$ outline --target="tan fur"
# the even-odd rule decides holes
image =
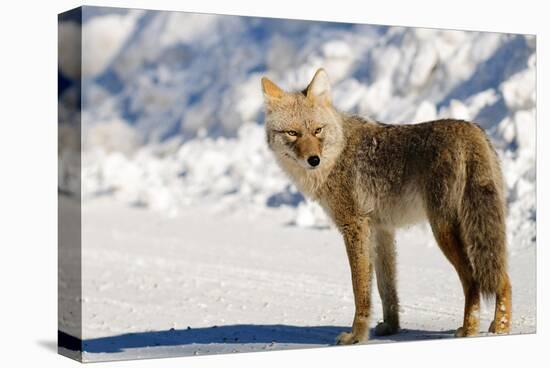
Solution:
[[[297,93],[284,92],[272,82],[264,78],[262,84],[266,105],[266,127],[267,141],[279,164],[304,194],[319,202],[343,235],[351,269],[356,311],[351,333],[342,333],[337,339],[338,343],[348,344],[367,340],[370,306],[371,268],[375,266],[378,287],[383,306],[384,320],[374,331],[382,336],[399,330],[398,301],[396,289],[394,235],[395,229],[421,221],[429,220],[438,245],[456,270],[464,290],[465,306],[463,325],[456,332],[456,336],[472,336],[478,332],[480,294],[496,296],[495,320],[491,327],[492,332],[509,333],[511,314],[511,287],[507,273],[504,192],[502,175],[497,156],[483,130],[476,125],[465,121],[445,120],[406,125],[387,125],[338,112],[331,104],[328,78],[324,70],[319,70],[305,91]],[[307,163],[311,154],[320,156],[320,165],[313,167]]]
[[[379,336],[394,334],[399,330],[399,318],[398,311],[399,305],[396,287],[396,268],[394,236],[394,231],[378,228],[375,233],[375,267],[378,289],[382,300],[383,310],[383,321],[376,326],[375,333]]]

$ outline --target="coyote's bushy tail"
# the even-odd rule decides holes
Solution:
[[[505,225],[506,215],[503,182],[502,174],[496,153],[485,135],[485,140],[472,155],[467,167],[467,177],[461,209],[461,231],[466,248],[466,252],[473,269],[474,279],[478,282],[481,293],[486,297],[496,293],[507,277],[506,229]]]

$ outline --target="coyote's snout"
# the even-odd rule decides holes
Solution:
[[[343,235],[349,260],[356,307],[352,331],[339,334],[337,343],[349,344],[367,340],[369,331],[371,270],[374,265],[379,292],[382,300],[384,321],[376,326],[375,333],[381,335],[396,333],[399,329],[398,300],[396,289],[394,233],[397,228],[423,220],[429,221],[439,247],[458,273],[465,295],[464,323],[456,331],[456,336],[472,336],[478,333],[480,295],[496,295],[495,315],[489,330],[496,333],[509,333],[511,318],[511,286],[507,272],[504,191],[502,175],[498,158],[488,138],[480,127],[472,123],[450,119],[410,125],[387,125],[338,112],[331,103],[329,80],[325,70],[319,69],[306,89],[300,92],[285,92],[265,77],[261,79],[265,98],[267,142],[279,164],[304,194],[318,201]]]

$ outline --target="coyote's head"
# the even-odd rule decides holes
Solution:
[[[328,77],[324,69],[319,69],[306,89],[301,92],[286,93],[266,77],[262,78],[262,87],[265,99],[266,116],[265,121],[267,140],[269,146],[283,167],[295,170],[299,168],[306,170],[315,170],[332,167],[341,150],[343,143],[343,132],[341,118],[332,105],[330,95],[330,86]]]

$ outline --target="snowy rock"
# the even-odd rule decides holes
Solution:
[[[100,122],[90,127],[84,136],[85,137],[84,150],[101,149],[107,152],[121,152],[127,155],[135,151],[139,144],[139,140],[135,130],[123,121],[119,119],[113,119],[112,121]]]
[[[471,116],[470,111],[466,105],[460,101],[452,99],[450,103],[449,107],[440,111],[439,116],[442,118],[451,118],[456,119],[471,120]]]
[[[536,75],[533,69],[530,68],[526,70],[516,74],[501,84],[500,88],[507,106],[512,110],[529,109],[535,106],[536,80]]]
[[[516,136],[516,128],[514,123],[510,118],[506,117],[499,125],[498,127],[498,131],[506,143],[509,144],[513,142]]]
[[[138,18],[139,12],[132,12],[125,15],[111,14],[93,18],[84,25],[82,31],[82,73],[84,77],[89,78],[96,76],[101,73],[107,68],[130,35],[135,28],[135,24]]]
[[[430,43],[426,43],[421,46],[416,57],[415,58],[410,71],[410,84],[412,88],[419,88],[427,84],[432,73],[435,69],[438,61],[438,55],[434,47]]]
[[[517,139],[519,147],[522,153],[526,155],[533,156],[536,154],[536,128],[535,126],[536,122],[535,109],[531,110],[525,110],[517,111],[514,115],[514,120],[516,128],[517,134]]]
[[[325,227],[329,225],[326,215],[319,205],[314,202],[309,201],[305,201],[300,203],[296,209],[296,215],[294,221],[294,225],[301,227],[307,227],[320,226]]]
[[[423,101],[420,105],[416,111],[414,118],[415,123],[416,122],[420,122],[433,120],[437,118],[437,114],[436,107],[431,103],[427,101]]]

